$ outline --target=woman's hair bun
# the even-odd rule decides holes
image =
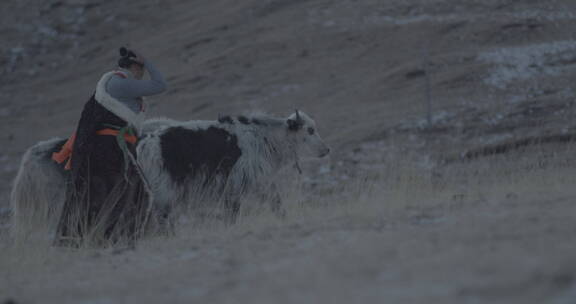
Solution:
[[[121,47],[119,50],[120,56],[123,57],[129,57],[127,58],[133,57],[137,57],[134,52],[130,50],[125,47]]]
[[[128,52],[128,50],[124,47],[120,47],[119,52],[120,56],[122,57],[126,57]]]
[[[118,61],[118,66],[122,68],[128,68],[133,64],[138,64],[138,62],[133,60],[133,58],[137,58],[136,54],[132,51],[128,49],[125,47],[120,47],[119,52],[119,53],[121,57]]]

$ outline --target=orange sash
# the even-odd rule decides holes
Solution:
[[[69,171],[71,168],[71,162],[73,150],[74,143],[76,138],[76,133],[73,133],[63,146],[59,152],[54,152],[52,155],[52,159],[56,162],[60,164],[66,161],[64,169]],[[116,136],[120,133],[118,130],[110,129],[103,129],[96,132],[97,135],[107,135]],[[135,144],[138,139],[135,135],[125,134],[124,138],[128,143]]]
[[[120,134],[119,130],[117,130],[106,128],[108,129],[103,129],[96,132],[97,135],[107,135],[118,136],[119,132]],[[125,134],[124,137],[127,143],[128,142],[132,144],[134,144],[136,143],[138,139],[135,135]]]
[[[71,159],[73,148],[74,143],[76,138],[76,132],[74,132],[62,147],[60,151],[58,152],[54,152],[52,155],[52,159],[58,163],[60,164],[64,162],[65,161],[67,161],[65,166],[64,169],[66,170],[70,170],[71,168]]]

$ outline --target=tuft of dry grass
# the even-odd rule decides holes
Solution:
[[[425,169],[413,160],[399,155],[387,157],[388,163],[366,171],[321,193],[299,190],[284,194],[287,217],[280,219],[264,208],[255,209],[241,217],[237,224],[228,227],[218,220],[204,222],[201,226],[192,221],[180,222],[175,236],[152,236],[141,241],[136,250],[84,248],[80,250],[52,247],[43,242],[11,243],[5,231],[0,237],[0,295],[13,297],[18,300],[69,303],[135,301],[143,303],[163,301],[185,302],[192,301],[228,302],[232,299],[256,302],[332,301],[336,303],[360,300],[373,301],[389,300],[429,303],[430,299],[452,304],[476,298],[481,302],[497,299],[512,303],[532,298],[537,300],[560,299],[570,292],[573,273],[568,265],[573,265],[570,229],[574,228],[571,199],[576,197],[573,146],[559,145],[524,150],[510,154]],[[561,283],[557,277],[566,278],[570,283]]]

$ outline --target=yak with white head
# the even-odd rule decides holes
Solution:
[[[296,144],[299,150],[297,155],[306,156],[319,157],[321,158],[329,154],[330,150],[318,133],[315,121],[305,113],[297,110],[287,118],[286,122],[291,135],[297,143]]]
[[[231,219],[238,213],[242,196],[256,189],[266,190],[283,186],[274,183],[273,175],[285,168],[292,168],[301,157],[325,157],[330,151],[319,135],[314,120],[303,112],[297,110],[286,118],[277,118],[266,115],[226,116],[214,121],[191,121],[183,122],[167,119],[151,119],[144,123],[144,135],[137,144],[137,159],[142,172],[152,191],[155,209],[161,210],[173,205],[186,205],[198,200],[195,194],[208,192],[215,194],[225,201],[226,208],[231,210]],[[15,231],[26,231],[44,222],[48,231],[52,231],[63,204],[66,188],[67,171],[51,159],[52,152],[60,150],[66,139],[54,139],[34,145],[25,153],[11,195]],[[271,204],[277,211],[281,203],[275,199]]]
[[[329,154],[330,150],[319,135],[314,120],[305,113],[297,110],[285,119],[262,114],[257,114],[234,116],[222,116],[216,121],[193,121],[177,123],[171,123],[146,137],[138,144],[138,158],[146,176],[152,185],[159,206],[189,206],[198,202],[207,202],[210,206],[214,200],[225,202],[231,219],[236,217],[243,197],[257,192],[270,194],[280,187],[284,186],[279,174],[290,168],[299,168],[298,163],[302,157],[323,157]],[[279,208],[279,202],[273,202],[273,210]]]

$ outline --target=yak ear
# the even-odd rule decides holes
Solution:
[[[301,129],[302,125],[301,123],[294,119],[287,119],[288,130],[289,129],[291,131],[299,131],[297,130]]]

